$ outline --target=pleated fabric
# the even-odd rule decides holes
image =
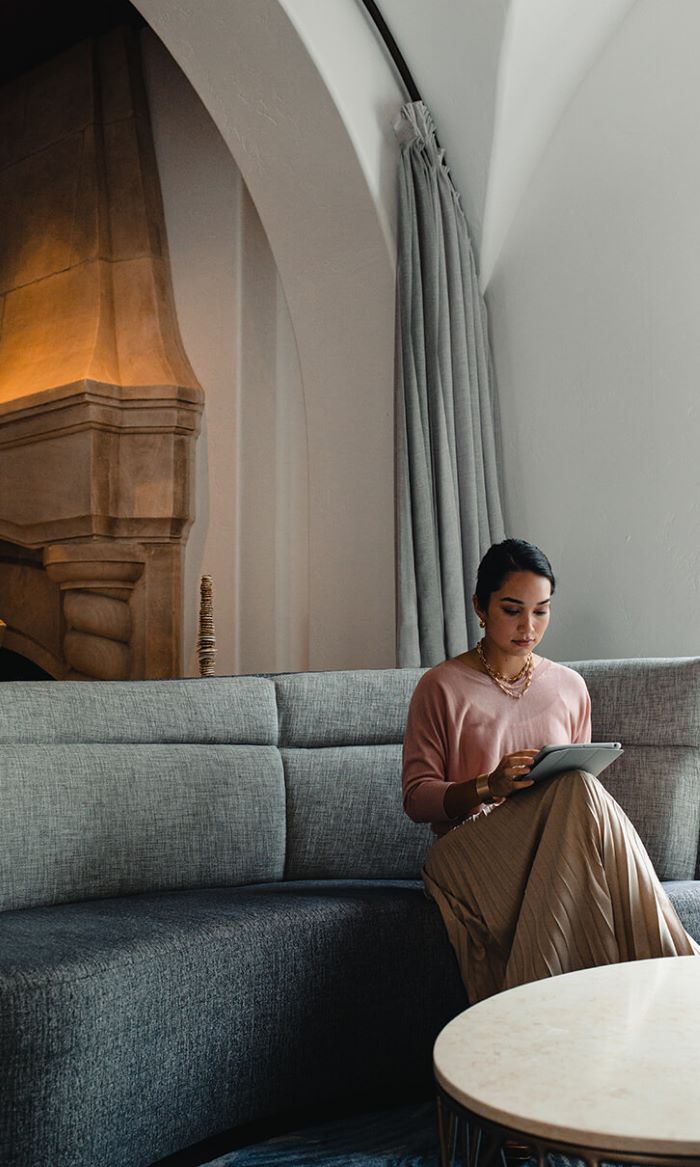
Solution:
[[[421,101],[403,106],[395,128],[401,144],[398,184],[396,416],[397,649],[400,667],[433,665],[462,652],[479,638],[478,622],[469,599],[480,559],[488,547],[505,536],[498,473],[498,427],[486,306],[479,288],[475,259],[462,205],[438,141],[431,113]]]
[[[427,892],[439,908],[458,962],[471,1004],[505,989],[558,974],[600,965],[648,958],[700,954],[700,949],[686,932],[659,881],[638,834],[618,804],[595,777],[583,772],[572,772],[514,795],[490,813],[467,821],[437,841],[427,855],[422,874]]]

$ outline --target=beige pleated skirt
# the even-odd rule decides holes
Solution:
[[[514,795],[490,812],[469,820],[439,839],[429,850],[422,874],[427,892],[439,907],[471,1004],[504,989],[557,974],[605,964],[665,956],[700,954],[700,949],[687,934],[656,875],[646,851],[629,819],[596,778],[586,773],[573,772]]]

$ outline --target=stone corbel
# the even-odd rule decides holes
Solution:
[[[61,589],[65,624],[63,651],[68,670],[67,679],[127,680],[142,674],[140,670],[144,645],[135,642],[132,603],[134,590],[142,577],[148,560],[144,547],[115,543],[96,543],[59,544],[47,547],[44,552],[44,563],[48,576]]]

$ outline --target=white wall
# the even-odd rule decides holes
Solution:
[[[559,122],[513,221],[487,292],[504,432],[506,502],[509,531],[539,542],[552,558],[561,584],[546,650],[558,659],[697,653],[700,649],[696,616],[700,575],[700,474],[698,459],[698,409],[700,278],[700,152],[696,148],[700,95],[697,49],[700,38],[700,7],[695,0],[639,0],[584,80]]]
[[[246,194],[242,204],[239,393],[238,442],[238,590],[236,672],[303,670],[309,667],[309,617],[308,440],[305,404],[293,330],[279,278],[264,230],[250,197]]]
[[[485,203],[480,265],[481,286],[487,286],[503,242],[532,175],[540,161],[548,140],[580,83],[636,0],[511,0],[499,60],[496,106]]]

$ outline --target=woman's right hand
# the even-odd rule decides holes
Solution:
[[[489,776],[488,785],[493,797],[499,799],[506,798],[520,790],[533,785],[533,780],[528,777],[532,762],[539,750],[533,749],[524,749],[505,755]]]

